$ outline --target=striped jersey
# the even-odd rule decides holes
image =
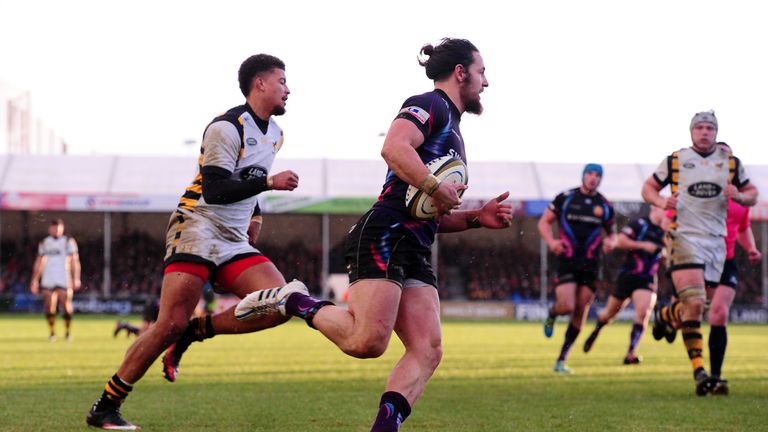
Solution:
[[[718,147],[710,154],[702,154],[690,147],[673,153],[660,163],[653,175],[656,182],[663,187],[670,184],[672,194],[680,192],[670,228],[673,232],[697,234],[726,237],[727,200],[723,192],[726,185],[733,184],[740,189],[750,181],[739,159]]]
[[[187,188],[179,203],[176,213],[171,217],[196,218],[206,219],[216,232],[210,233],[234,241],[247,240],[247,231],[251,218],[257,206],[257,195],[229,204],[208,204],[202,195],[202,177],[201,170],[205,167],[216,166],[232,173],[231,178],[240,180],[242,171],[256,167],[261,168],[266,173],[270,172],[276,155],[283,145],[283,132],[271,116],[265,133],[261,131],[256,122],[256,116],[247,104],[231,109],[213,120],[205,130],[198,162],[198,171],[192,183]]]

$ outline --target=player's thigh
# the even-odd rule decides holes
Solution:
[[[595,293],[589,286],[585,285],[578,285],[575,297],[576,299],[576,309],[584,309],[589,307],[595,297]]]
[[[735,298],[736,291],[734,288],[724,285],[719,285],[716,289],[715,287],[711,300],[711,309],[724,308],[729,309],[731,306]]]
[[[704,288],[705,283],[704,278],[704,270],[701,268],[688,268],[684,269],[677,269],[670,274],[674,285],[677,290],[683,289],[694,286]]]
[[[58,303],[62,310],[71,313],[72,311],[73,288],[58,288],[54,291],[56,291],[58,300]]]
[[[628,299],[620,299],[612,295],[610,295],[606,303],[605,309],[602,314],[602,318],[607,320],[612,318],[616,316],[626,305],[628,303]]]
[[[402,290],[401,286],[390,280],[382,279],[362,279],[352,284],[348,289],[348,309],[354,318],[355,328],[364,333],[376,333],[388,338],[394,328],[401,302]]]
[[[438,348],[441,344],[440,308],[437,290],[431,285],[404,288],[400,304],[395,329],[406,349],[427,348]]]
[[[255,291],[278,287],[285,285],[286,281],[281,273],[271,261],[267,261],[250,266],[241,272],[228,287],[224,287],[225,290],[242,298]]]
[[[632,295],[632,302],[637,318],[643,319],[648,315],[655,304],[656,300],[656,294],[654,291],[646,289],[635,289]]]
[[[43,296],[43,309],[45,313],[55,313],[56,309],[57,297],[54,289],[41,289]]]
[[[188,273],[180,272],[169,272],[164,275],[163,279],[159,306],[158,323],[169,324],[176,324],[183,323],[185,324],[194,311],[200,299],[205,281],[199,277]]]
[[[575,307],[576,302],[577,282],[569,282],[560,284],[555,288],[556,299],[556,303],[562,305],[567,305],[571,308]]]

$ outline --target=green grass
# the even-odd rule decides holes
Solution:
[[[566,327],[559,322],[553,339],[544,339],[539,323],[473,322],[446,322],[444,328],[444,357],[441,365],[401,431],[530,431],[541,430],[606,431],[690,430],[745,431],[768,430],[768,327],[739,325],[729,327],[729,349],[724,372],[731,385],[730,397],[695,397],[690,367],[680,339],[673,345],[655,341],[647,333],[639,347],[646,361],[637,367],[620,365],[629,336],[629,324],[615,324],[606,328],[590,354],[580,351],[585,335],[580,336],[568,362],[576,374],[558,377],[551,370]],[[396,339],[381,359],[359,360],[346,357],[319,334],[295,320],[278,328],[250,335],[223,336],[192,346],[184,359],[180,379],[171,385],[162,379],[159,363],[154,364],[122,409],[125,417],[150,431],[367,431],[374,416],[387,374],[403,350]],[[43,316],[0,315],[0,431],[85,430],[85,414],[116,370],[131,339],[112,337],[115,317],[76,316],[73,342],[47,343]]]

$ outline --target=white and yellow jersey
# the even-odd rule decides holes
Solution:
[[[192,254],[217,263],[223,254],[219,246],[211,253],[204,244],[205,240],[213,238],[226,242],[248,245],[247,229],[258,200],[257,195],[229,204],[208,204],[202,195],[202,171],[204,167],[217,167],[231,172],[232,179],[241,179],[245,172],[257,172],[268,175],[271,170],[275,156],[283,145],[283,132],[271,116],[264,132],[260,129],[253,111],[246,104],[231,109],[211,122],[204,133],[198,165],[198,173],[181,198],[177,209],[171,216],[166,243],[166,260],[175,254]],[[250,251],[255,250],[248,246]]]
[[[718,147],[710,154],[702,154],[691,148],[682,149],[672,154],[659,164],[652,177],[662,186],[670,185],[672,194],[679,193],[675,215],[670,229],[681,234],[688,233],[725,237],[726,233],[727,199],[723,193],[725,186],[731,183],[740,189],[750,181],[739,159]]]
[[[66,288],[70,286],[70,280],[71,274],[69,257],[78,252],[77,244],[74,239],[66,236],[55,237],[51,236],[47,236],[38,244],[38,255],[45,259],[41,277],[40,286],[44,288],[51,289],[57,287]]]

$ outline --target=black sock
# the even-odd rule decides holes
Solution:
[[[559,358],[558,356],[558,361],[565,361],[567,358],[572,345],[578,336],[580,332],[580,328],[575,327],[572,323],[570,323],[565,335],[565,339],[561,351]]]
[[[596,326],[595,331],[598,332],[607,324],[608,324],[608,321],[604,321],[600,319],[598,319]]]
[[[371,432],[394,432],[398,430],[401,424],[409,415],[411,411],[410,405],[405,397],[399,392],[389,391],[382,394],[379,410],[377,416],[371,429]]]
[[[727,330],[725,326],[715,326],[711,326],[708,343],[710,352],[710,358],[711,374],[718,377],[721,375],[722,363],[723,365],[727,343]]]
[[[115,374],[105,386],[105,389],[96,405],[96,410],[102,410],[108,408],[116,408],[120,406],[132,390],[133,386],[124,381]]]
[[[554,305],[548,309],[548,318],[550,319],[554,319],[558,316],[557,315],[554,311]]]

